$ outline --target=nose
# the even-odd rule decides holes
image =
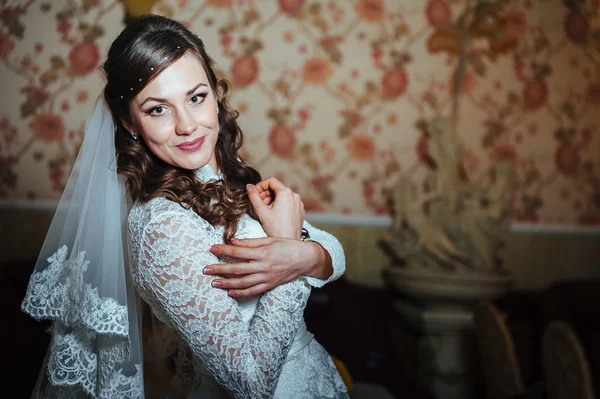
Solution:
[[[178,118],[176,128],[176,133],[179,135],[189,135],[193,133],[198,128],[198,124],[192,116],[188,110],[184,109],[178,112]]]

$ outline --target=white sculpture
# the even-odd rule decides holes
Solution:
[[[512,175],[512,164],[509,160],[500,161],[494,166],[490,184],[483,187],[475,186],[467,180],[462,164],[462,146],[457,136],[451,130],[453,125],[449,120],[437,118],[428,123],[429,141],[429,154],[436,165],[433,173],[437,181],[433,193],[420,193],[415,183],[407,178],[402,177],[392,185],[394,208],[394,217],[391,231],[379,242],[386,253],[392,257],[394,265],[403,265],[409,269],[471,273],[505,274],[502,264],[502,253],[509,230]]]

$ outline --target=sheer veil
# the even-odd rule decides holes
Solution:
[[[139,300],[131,281],[128,269],[128,253],[126,219],[128,212],[128,202],[124,183],[117,175],[114,137],[115,129],[111,113],[100,95],[86,123],[84,140],[44,242],[33,272],[21,307],[23,311],[35,319],[52,321],[52,338],[45,363],[32,397],[37,398],[77,398],[82,397],[131,399],[144,397],[140,329]]]

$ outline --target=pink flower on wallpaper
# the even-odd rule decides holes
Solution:
[[[545,105],[548,99],[549,93],[547,84],[545,80],[541,79],[529,79],[524,82],[522,90],[523,102],[526,109],[530,110],[534,110],[539,108]]]
[[[30,57],[26,56],[22,58],[20,62],[20,66],[24,69],[30,69],[32,66],[32,62]]]
[[[380,46],[374,46],[371,52],[371,56],[376,63],[379,63],[381,60],[384,54],[384,53]]]
[[[295,17],[299,16],[305,3],[305,0],[278,0],[279,7],[282,12],[290,16]]]
[[[348,152],[351,159],[363,162],[371,161],[375,158],[376,154],[376,148],[374,140],[369,136],[365,134],[358,134],[350,138],[346,146]]]
[[[306,197],[302,197],[302,201],[304,205],[304,208],[306,212],[324,212],[325,210],[321,201],[317,198],[310,196]]]
[[[526,16],[522,11],[513,9],[511,10],[507,10],[504,15],[506,23],[505,31],[508,36],[515,38],[519,38],[525,34],[527,30],[527,20]]]
[[[324,84],[330,79],[334,72],[334,71],[330,64],[327,60],[318,58],[313,58],[306,60],[302,70],[302,76],[304,81],[308,83],[315,84],[319,85]]]
[[[449,5],[443,0],[430,0],[427,5],[425,9],[425,13],[427,20],[431,26],[436,29],[440,29],[446,27],[452,19],[452,11]]]
[[[334,176],[330,175],[316,175],[311,178],[311,183],[314,187],[318,188],[327,187],[334,180]]]
[[[268,136],[268,140],[271,152],[280,157],[284,158],[288,158],[292,156],[297,143],[297,140],[294,131],[290,128],[284,125],[276,125],[271,128]]]
[[[76,75],[86,75],[94,71],[100,62],[100,52],[96,43],[87,41],[86,42],[82,42],[74,46],[71,50],[68,56],[71,66],[72,72]]]
[[[3,59],[7,58],[11,51],[15,48],[15,44],[14,43],[10,38],[9,34],[4,32],[0,32],[0,59]]]
[[[589,22],[586,17],[579,13],[574,12],[570,12],[567,16],[564,23],[564,27],[565,33],[568,39],[577,44],[584,44],[587,42],[590,30]]]
[[[57,141],[61,140],[64,136],[65,132],[65,127],[62,118],[58,115],[47,113],[40,113],[31,120],[29,124],[31,131],[35,134],[36,138],[42,141],[48,142],[56,140]]]
[[[600,82],[592,82],[588,87],[586,93],[586,100],[588,104],[594,105],[596,106],[600,105]]]
[[[60,20],[57,26],[57,31],[62,34],[64,38],[69,32],[72,26],[72,25],[69,20],[65,18]]]
[[[495,145],[491,148],[488,153],[489,159],[492,164],[496,164],[500,161],[505,160],[516,161],[518,157],[517,151],[513,145],[504,143],[500,143]]]
[[[300,122],[303,125],[310,120],[310,115],[311,117],[309,110],[305,108],[304,108],[297,110],[297,115]]]
[[[226,48],[226,49],[230,47],[233,41],[233,38],[231,34],[227,33],[228,34],[223,34],[221,37],[220,43],[222,47]]]
[[[64,187],[63,183],[62,183],[65,173],[61,167],[55,167],[49,170],[49,178],[52,183],[52,189],[55,191],[59,192],[63,191]]]
[[[230,69],[234,85],[241,88],[249,86],[257,79],[260,69],[257,58],[251,54],[246,54],[235,59]]]
[[[359,17],[363,20],[369,22],[381,22],[384,18],[386,11],[382,0],[359,0],[355,3],[354,8]]]
[[[572,175],[578,172],[581,161],[581,159],[578,148],[569,143],[564,143],[557,148],[555,152],[555,163],[558,170],[563,173],[567,175]]]
[[[383,97],[387,99],[394,99],[399,97],[403,95],[407,89],[408,83],[408,76],[406,72],[403,68],[399,67],[394,67],[387,70],[383,76],[381,82],[383,93]]]

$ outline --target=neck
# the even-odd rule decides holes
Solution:
[[[213,153],[213,155],[208,163],[214,173],[214,174],[218,174],[219,170],[216,158]]]

